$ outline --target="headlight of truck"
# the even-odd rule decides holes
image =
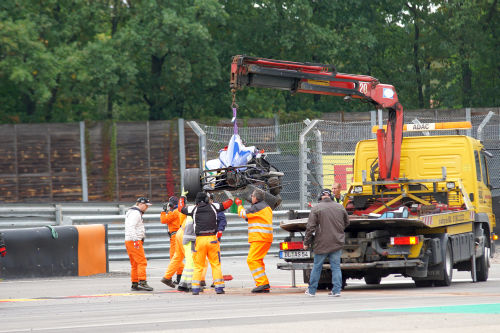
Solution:
[[[354,186],[353,193],[362,193],[363,191],[363,186]]]
[[[446,185],[447,189],[448,189],[450,190],[455,188],[455,182],[447,182]]]

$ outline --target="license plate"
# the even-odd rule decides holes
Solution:
[[[280,251],[280,259],[296,259],[307,258],[311,258],[311,254],[310,251]]]

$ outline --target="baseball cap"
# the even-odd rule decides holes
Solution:
[[[169,204],[173,207],[179,206],[178,205],[178,203],[179,199],[175,196],[171,196],[169,199]]]
[[[331,196],[332,193],[330,189],[323,189],[320,194],[320,197],[325,196]]]
[[[140,197],[135,201],[138,203],[147,204],[145,205],[151,206],[152,204],[148,198],[144,197]]]

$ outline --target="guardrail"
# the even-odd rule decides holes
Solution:
[[[92,224],[101,223],[108,224],[108,251],[110,260],[128,260],[128,256],[124,244],[124,215],[100,215],[96,216],[65,216],[63,219],[63,225],[88,224]],[[246,221],[242,219],[236,214],[226,212],[227,226],[224,232],[221,243],[221,255],[226,257],[231,256],[240,256],[248,254],[249,245],[248,242],[248,229]],[[167,232],[167,228],[159,222],[159,214],[144,214],[143,217],[146,229],[146,236],[144,246],[147,258],[150,259],[163,259],[169,257],[170,242]],[[273,232],[274,240],[269,253],[276,254],[279,252],[279,244],[284,238],[288,236],[288,232],[282,230],[279,226],[280,221],[288,219],[288,211],[275,211],[273,215]]]
[[[4,205],[0,206],[0,229],[11,229],[60,225],[93,224],[108,224],[108,246],[109,260],[128,260],[124,242],[124,226],[125,212],[129,206],[124,204],[75,204],[24,204]],[[148,259],[162,259],[169,258],[170,241],[167,232],[167,228],[158,221],[161,210],[160,205],[154,205],[143,215],[146,229],[145,251]],[[226,212],[227,226],[221,241],[221,256],[236,256],[247,255],[249,247],[248,241],[247,222],[235,214]],[[275,254],[279,253],[279,244],[289,233],[279,228],[279,222],[288,219],[288,211],[273,211],[273,227],[274,241],[269,253]]]

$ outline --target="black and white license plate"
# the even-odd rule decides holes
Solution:
[[[280,251],[280,259],[294,259],[311,258],[311,254],[310,251]]]

